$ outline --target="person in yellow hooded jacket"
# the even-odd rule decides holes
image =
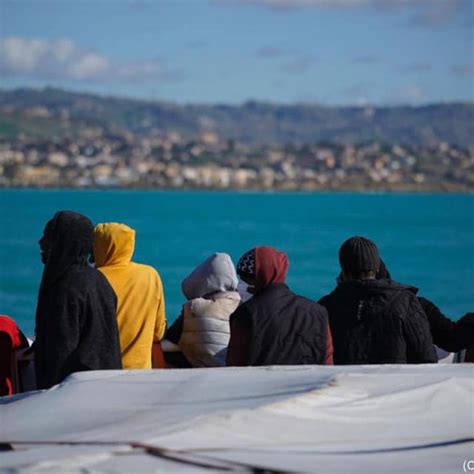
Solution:
[[[163,367],[163,356],[160,343],[166,329],[165,305],[162,281],[157,271],[150,266],[136,263],[131,261],[134,252],[135,242],[135,231],[126,225],[118,223],[101,223],[95,227],[93,248],[96,267],[104,274],[117,296],[117,314],[123,369],[148,369],[152,367]]]

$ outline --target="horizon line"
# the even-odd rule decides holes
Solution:
[[[79,90],[71,89],[49,85],[43,86],[29,86],[7,87],[0,87],[0,92],[17,92],[26,91],[45,92],[49,90],[61,92],[73,95],[84,95],[107,99],[112,99],[146,103],[168,104],[185,107],[202,106],[207,106],[216,107],[220,106],[231,107],[241,107],[252,104],[288,107],[305,106],[328,108],[355,108],[362,109],[373,108],[377,109],[384,108],[423,108],[432,106],[449,105],[474,105],[474,99],[455,100],[451,99],[444,99],[437,101],[414,103],[385,104],[381,103],[377,104],[373,103],[326,103],[310,101],[278,102],[270,100],[250,98],[246,100],[238,102],[224,102],[220,101],[212,102],[180,102],[177,100],[170,100],[148,97],[137,97],[132,95],[122,94],[110,94],[87,90]]]

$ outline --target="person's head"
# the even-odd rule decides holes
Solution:
[[[92,252],[93,226],[90,220],[86,217],[76,212],[70,211],[58,211],[46,225],[39,243],[42,263],[46,264],[52,261],[56,262],[66,259],[74,263],[87,260]]]
[[[237,291],[238,280],[233,262],[230,256],[225,253],[214,253],[194,269],[192,273],[183,280],[181,285],[183,293],[188,300],[204,297],[211,295],[218,292]]]
[[[118,223],[101,223],[96,225],[94,232],[93,249],[94,261],[97,267],[119,264],[129,263],[133,256],[135,245],[135,230],[124,224]]]
[[[285,283],[289,264],[287,255],[283,252],[279,251],[273,247],[265,246],[256,247],[246,252],[239,260],[237,266],[237,272],[242,281],[249,285],[249,292],[254,293],[258,293],[271,284]]]
[[[46,225],[44,229],[43,234],[39,241],[40,251],[41,260],[43,264],[47,263],[51,251],[52,239],[52,231],[54,219],[51,219]]]
[[[375,279],[378,280],[384,279],[391,280],[391,275],[381,257],[380,259],[380,263],[379,268],[375,276]],[[339,274],[336,279],[336,284],[339,285],[345,281],[344,272],[341,270]]]
[[[364,237],[356,236],[345,241],[342,245],[339,251],[339,260],[343,275],[343,280],[375,279],[380,266],[380,260],[378,248],[374,242]]]

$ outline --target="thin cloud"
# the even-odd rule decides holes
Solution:
[[[136,11],[141,12],[146,10],[150,5],[150,3],[146,1],[140,0],[133,0],[129,2],[128,3],[129,9],[132,11]]]
[[[472,15],[470,0],[453,0],[426,1],[424,6],[420,1],[418,6],[415,6],[415,12],[412,18],[412,23],[419,26],[436,28],[450,23],[458,18],[464,21],[464,17],[463,12],[466,12],[470,15]]]
[[[82,81],[92,80],[99,82],[128,81],[144,81],[161,78],[166,78],[169,72],[163,69],[162,65],[156,61],[139,61],[118,63],[95,51],[84,49],[69,39],[65,38],[57,40],[33,39],[18,37],[8,37],[0,41],[0,72],[6,77],[20,77],[40,79],[52,79]]]
[[[432,71],[433,67],[432,64],[425,62],[414,62],[402,68],[403,71],[413,73],[426,73]]]
[[[266,59],[277,58],[285,55],[286,52],[283,49],[275,47],[262,47],[256,51],[256,56],[259,58]]]
[[[311,69],[316,63],[316,59],[312,57],[308,56],[301,56],[303,57],[298,57],[284,63],[280,68],[281,71],[292,74],[299,74],[304,73]]]
[[[453,74],[459,77],[470,77],[474,75],[474,64],[461,64],[463,65],[459,65],[453,66],[451,70]]]
[[[342,10],[372,9],[382,13],[407,12],[412,15],[411,23],[427,27],[436,27],[444,25],[456,19],[462,19],[466,17],[463,13],[471,13],[471,0],[213,0],[212,3],[223,4],[232,4],[238,3],[242,4],[262,6],[277,11],[281,10],[285,11],[301,9]]]
[[[192,41],[187,44],[187,46],[191,49],[193,49],[198,50],[207,48],[209,45],[206,41],[202,40],[195,40],[197,41]]]
[[[375,56],[369,55],[365,55],[363,56],[359,56],[354,58],[353,61],[354,64],[360,64],[365,65],[374,64],[378,62],[380,60]]]

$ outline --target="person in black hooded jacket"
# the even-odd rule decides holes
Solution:
[[[363,237],[354,237],[344,242],[340,249],[339,258],[343,274],[343,279],[332,293],[322,298],[320,302],[328,311],[334,349],[334,364],[373,364],[436,363],[437,359],[427,318],[416,296],[416,288],[394,282],[388,279],[375,279],[380,265],[379,253],[375,243]]]
[[[458,352],[474,345],[474,313],[467,313],[457,321],[453,321],[444,315],[438,307],[432,302],[426,298],[417,295],[418,300],[427,316],[434,344],[440,348],[448,352]],[[376,276],[377,279],[391,279],[390,274],[382,259],[380,259],[380,266]]]
[[[122,368],[116,314],[117,299],[105,277],[88,263],[92,250],[93,234],[93,226],[89,219],[78,213],[67,211],[57,212],[47,224],[40,242],[42,260],[45,265],[40,286],[36,315],[36,337],[34,345],[36,374],[38,388],[45,389],[61,382],[67,375],[78,371]]]

